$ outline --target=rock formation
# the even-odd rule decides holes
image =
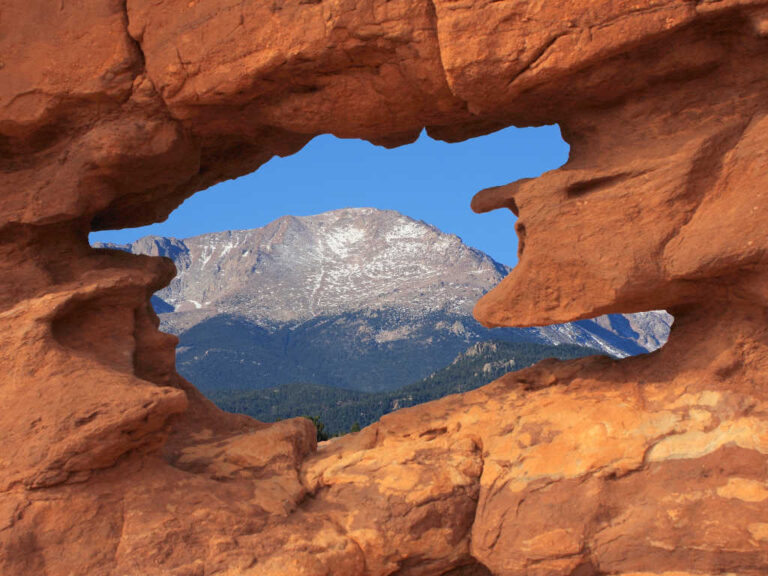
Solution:
[[[768,108],[768,2],[764,0],[530,1],[458,0],[179,0],[1,1],[0,6],[0,350],[3,409],[0,425],[0,575],[219,575],[300,576],[486,574],[540,576],[765,574],[768,569],[768,361],[766,248]],[[503,378],[483,389],[394,414],[360,433],[316,447],[310,422],[297,420],[268,425],[218,411],[174,372],[174,337],[160,334],[148,298],[174,274],[169,261],[88,247],[88,231],[158,222],[194,191],[254,170],[272,156],[292,153],[323,131],[391,146],[410,142],[425,127],[436,139],[460,140],[505,126],[556,123],[572,147],[568,164],[539,178],[482,192],[473,200],[476,211],[505,207],[519,213],[520,264],[474,311],[487,325],[537,325],[595,316],[667,308],[677,317],[668,346],[644,358],[547,363]]]

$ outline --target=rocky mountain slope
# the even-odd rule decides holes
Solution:
[[[364,309],[393,308],[411,316],[441,310],[464,314],[470,312],[478,296],[506,275],[506,269],[486,255],[463,244],[458,237],[442,233],[434,227],[392,211],[359,208],[339,210],[308,217],[285,216],[261,228],[207,234],[183,240],[159,237],[145,237],[127,247],[132,253],[169,256],[177,264],[178,276],[157,295],[174,308],[175,315],[163,318],[166,326],[180,329],[216,314],[227,313],[246,318],[260,325],[295,324],[317,317]]]
[[[471,343],[492,339],[516,342],[583,345],[619,357],[654,350],[666,340],[672,317],[662,312],[608,316],[561,325],[532,328],[484,328],[471,316],[474,302],[504,278],[510,270],[485,254],[464,244],[461,239],[394,211],[354,207],[306,217],[285,216],[259,229],[207,234],[187,239],[145,237],[129,245],[113,246],[137,254],[170,257],[179,271],[168,287],[156,293],[155,306],[160,313],[162,329],[179,334],[178,370],[205,391],[262,388],[300,381],[372,391],[398,388],[424,377],[447,364]]]

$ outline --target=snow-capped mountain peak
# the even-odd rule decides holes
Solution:
[[[284,216],[260,228],[211,233],[184,239],[149,236],[125,246],[113,246],[135,253],[167,256],[175,262],[179,273],[170,285],[156,294],[163,302],[161,318],[163,330],[180,333],[210,318],[224,315],[238,318],[268,329],[284,326],[296,326],[314,319],[350,314],[386,312],[387,326],[358,328],[380,344],[406,339],[439,316],[430,330],[472,343],[480,337],[481,328],[470,315],[478,298],[501,281],[510,269],[481,252],[464,244],[459,237],[441,232],[434,226],[393,211],[370,208],[347,208],[310,216]],[[589,346],[619,356],[655,349],[666,340],[672,317],[662,312],[650,312],[638,315],[614,315],[574,323],[518,330],[520,338],[554,344],[568,343]]]

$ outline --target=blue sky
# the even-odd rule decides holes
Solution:
[[[327,135],[317,137],[298,153],[287,158],[275,158],[250,175],[224,182],[198,193],[183,203],[165,222],[140,228],[92,233],[91,241],[126,243],[149,234],[184,238],[209,232],[260,227],[283,215],[309,215],[345,207],[370,207],[393,209],[459,236],[468,244],[486,252],[499,261],[509,265],[516,264],[517,239],[513,229],[514,216],[506,210],[480,215],[474,214],[469,207],[472,196],[479,190],[527,177],[533,177],[562,165],[568,159],[568,146],[562,140],[557,125],[538,128],[508,128],[489,135],[454,144],[432,140],[425,133],[413,144],[390,150],[357,140],[343,140]]]

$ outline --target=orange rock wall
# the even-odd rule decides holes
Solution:
[[[619,576],[762,575],[768,572],[768,288],[767,261],[768,3],[764,0],[549,0],[103,0],[0,0],[0,440],[0,575],[439,576]],[[568,164],[541,177],[482,191],[472,201],[476,211],[509,208],[519,215],[520,265],[476,306],[476,316],[487,325],[534,325],[667,307],[677,317],[668,346],[655,354],[621,361],[599,358],[539,365],[469,393],[392,414],[361,432],[317,447],[310,422],[295,420],[268,425],[218,411],[174,371],[174,337],[160,333],[148,297],[175,273],[168,260],[89,248],[88,231],[158,222],[195,191],[254,170],[275,155],[294,154],[315,135],[327,132],[393,146],[413,141],[424,127],[432,136],[453,142],[507,126],[559,123],[572,151]]]

